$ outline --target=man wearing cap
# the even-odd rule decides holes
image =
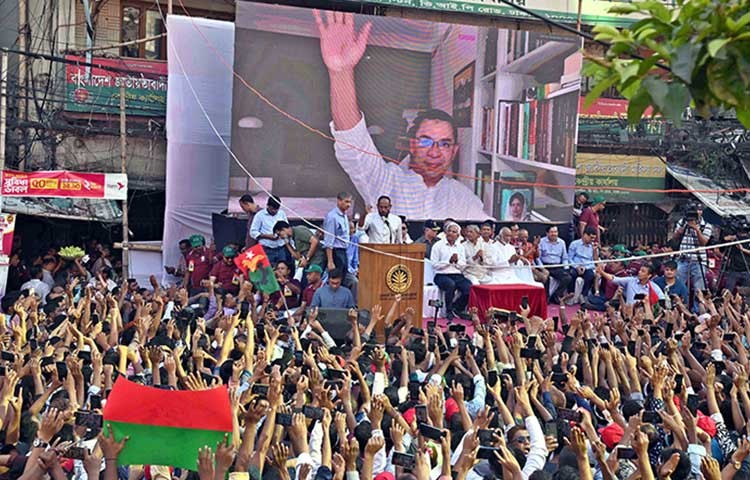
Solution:
[[[438,234],[440,233],[441,229],[440,225],[434,220],[427,220],[424,224],[424,231],[423,235],[413,242],[416,243],[421,243],[426,245],[425,258],[430,258],[433,246],[439,241]]]
[[[606,201],[604,197],[600,195],[595,195],[591,201],[591,206],[586,208],[583,210],[579,219],[578,228],[579,237],[583,238],[583,232],[586,227],[591,227],[597,232],[596,239],[597,244],[601,242],[601,232],[606,231],[606,229],[600,225],[599,213],[604,210]]]
[[[323,271],[320,265],[314,264],[307,269],[306,274],[307,285],[302,292],[302,298],[303,306],[307,306],[311,305],[315,293],[322,285],[322,277]]]
[[[216,262],[211,269],[209,276],[216,285],[223,288],[229,293],[235,295],[239,293],[239,289],[243,279],[242,273],[235,265],[234,260],[237,255],[237,251],[233,246],[227,245],[222,250],[221,260]]]
[[[188,289],[191,295],[197,293],[201,288],[201,282],[209,277],[213,257],[213,253],[209,248],[205,246],[205,239],[202,235],[194,234],[189,238],[191,247],[186,257],[187,270],[187,274],[184,278],[184,286]]]
[[[269,262],[274,266],[280,260],[284,260],[291,261],[291,256],[286,249],[284,240],[280,238],[274,231],[274,227],[278,221],[288,221],[286,214],[280,209],[281,203],[276,197],[272,196],[268,199],[266,208],[256,213],[251,226],[251,235],[256,241],[262,245]]]

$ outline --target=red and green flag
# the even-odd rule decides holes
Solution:
[[[227,434],[232,434],[232,416],[227,387],[198,391],[172,391],[143,386],[119,377],[110,393],[103,412],[105,431],[110,424],[116,440],[130,436],[118,459],[119,465],[163,465],[195,470],[198,457],[198,449],[207,445],[213,448]]]
[[[279,291],[280,287],[276,279],[275,274],[262,246],[258,244],[246,250],[235,258],[235,263],[239,269],[241,269],[245,275],[255,286],[258,290],[264,293],[269,294]]]

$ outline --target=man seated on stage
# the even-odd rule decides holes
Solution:
[[[446,318],[451,321],[455,315],[466,316],[465,310],[468,303],[471,282],[463,275],[463,271],[466,266],[466,255],[462,244],[458,243],[460,228],[458,224],[451,222],[445,224],[446,234],[446,239],[438,242],[433,246],[430,259],[435,272],[434,282],[445,295]],[[458,291],[460,297],[453,301]]]
[[[327,284],[317,289],[313,296],[311,307],[330,308],[355,308],[355,301],[351,291],[347,288],[342,286],[344,275],[342,271],[338,269],[334,269],[329,272]]]
[[[581,238],[571,242],[569,250],[569,260],[573,267],[569,270],[574,288],[573,298],[568,303],[573,304],[583,303],[588,296],[595,278],[595,266],[594,262],[599,259],[598,252],[598,245],[596,241],[598,232],[595,228],[588,226],[583,231]]]
[[[540,254],[539,259],[543,265],[563,265],[568,264],[568,255],[565,241],[559,238],[558,227],[553,225],[547,227],[547,235],[540,240],[539,249]],[[558,285],[554,291],[548,286],[548,291],[549,303],[554,304],[560,304],[560,296],[565,294],[571,281],[571,277],[569,271],[569,267],[561,267],[547,268],[549,275],[557,281]]]
[[[488,260],[488,253],[486,250],[486,244],[480,236],[480,228],[476,225],[472,224],[467,226],[465,230],[466,240],[463,244],[467,262],[467,266],[464,270],[464,275],[470,280],[472,284],[483,284],[492,283],[492,276],[489,268],[491,263]]]
[[[493,277],[492,284],[507,284],[520,283],[537,284],[533,279],[530,268],[518,268],[518,263],[525,265],[531,264],[524,256],[519,254],[516,248],[512,243],[512,233],[511,229],[507,227],[503,227],[500,232],[498,241],[493,244],[495,253],[494,262],[496,266],[492,271]]]

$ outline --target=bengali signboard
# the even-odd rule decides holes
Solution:
[[[464,13],[529,19],[533,17],[520,10],[496,0],[366,0],[370,3],[386,4],[398,7],[450,11]],[[577,23],[578,0],[512,0],[513,3],[526,8],[551,20],[568,23]],[[626,17],[610,14],[609,8],[623,3],[603,0],[583,0],[582,9],[582,23],[587,25],[604,24],[619,26],[629,25],[634,21],[635,17]]]
[[[104,68],[89,67],[73,64],[66,64],[66,94],[65,111],[70,112],[114,114],[119,113],[120,103],[120,86],[125,85],[126,101],[126,113],[129,115],[166,117],[167,77],[167,63],[162,61],[153,61],[138,59],[111,59],[95,57],[91,62]],[[65,59],[76,62],[86,62],[85,57],[68,55]],[[120,71],[107,70],[108,66]]]
[[[588,187],[597,187],[596,193],[605,195],[608,201],[629,203],[652,202],[661,200],[665,194],[659,192],[635,192],[610,189],[605,188],[610,187],[641,189],[664,189],[665,182],[666,166],[658,157],[648,156],[589,153],[577,153],[576,158],[576,184],[581,191],[586,191]]]
[[[19,172],[4,170],[2,174],[2,186],[0,190],[0,195],[6,196],[82,198],[117,200],[127,200],[127,175],[123,174],[95,173],[87,173],[63,171],[51,171]]]

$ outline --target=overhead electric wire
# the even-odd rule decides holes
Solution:
[[[217,57],[227,70],[260,100],[269,107],[288,119],[314,134],[331,141],[338,142],[350,149],[364,154],[381,158],[389,162],[399,164],[400,160],[382,154],[378,152],[372,152],[357,146],[341,140],[337,140],[330,135],[313,126],[278,106],[244,78],[234,68],[215,47],[199,27],[192,22],[193,27],[202,38],[204,43],[213,50]],[[587,186],[586,189],[590,191],[611,191],[641,193],[750,193],[750,188],[716,189],[656,189],[608,186]],[[529,182],[513,180],[485,178],[453,172],[448,173],[455,177],[468,179],[485,183],[492,183],[517,187],[548,188],[564,190],[579,190],[580,186],[574,184],[570,185],[564,184],[555,184],[539,182]],[[188,18],[193,19],[187,10],[182,0],[178,0],[182,9]]]
[[[213,121],[205,108],[193,86],[189,76],[185,69],[177,49],[173,46],[172,50],[185,80],[194,99],[216,137],[230,156],[253,182],[265,193],[270,196],[272,195],[246,168],[239,160],[216,127]],[[712,245],[656,254],[599,260],[593,263],[598,264],[605,264],[623,261],[640,261],[653,258],[659,258],[688,253],[700,252],[716,248],[720,248],[749,243],[749,239]],[[431,261],[428,259],[417,259],[374,249],[358,243],[359,248],[373,253],[411,262],[426,263]],[[313,224],[303,216],[299,215],[292,209],[282,203],[282,207],[286,208],[289,212],[296,215],[307,225],[312,228],[318,229],[325,233],[345,242],[351,244],[349,240],[344,239]],[[551,265],[544,265],[545,268],[564,268],[576,265],[568,263]],[[530,268],[527,266],[512,265],[508,268]],[[494,268],[476,265],[480,268]],[[163,14],[159,8],[160,13],[163,19]],[[172,40],[168,36],[168,43]]]

